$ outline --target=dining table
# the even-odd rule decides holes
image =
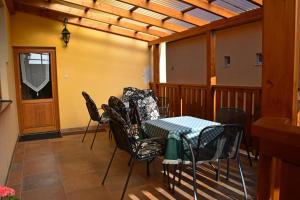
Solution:
[[[198,138],[200,131],[209,126],[220,125],[220,123],[208,120],[198,118],[189,116],[180,116],[178,117],[174,117],[151,120],[145,121],[145,130],[148,136],[153,137],[162,137],[166,138],[166,143],[163,164],[172,165],[176,165],[181,163],[185,164],[190,163],[182,157],[182,148],[186,148],[182,145],[188,145],[182,142],[181,134],[184,134],[186,138],[190,141],[193,146],[196,146],[198,143]],[[201,138],[202,145],[204,146],[211,141],[221,133],[220,129],[212,129],[209,131],[204,133]]]

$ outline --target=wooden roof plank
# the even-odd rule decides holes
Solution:
[[[201,27],[192,28],[192,29],[179,33],[175,33],[169,36],[164,37],[148,42],[149,46],[151,45],[158,44],[163,42],[167,42],[174,41],[186,38],[191,37],[205,33],[208,31],[213,30],[218,30],[227,28],[235,26],[253,22],[261,20],[262,18],[263,13],[262,8],[257,9],[249,11],[246,12],[231,18],[225,19],[221,19],[208,24]]]
[[[63,22],[64,18],[64,17],[68,17],[68,23],[74,25],[91,29],[109,33],[117,35],[135,39],[143,41],[148,42],[156,38],[156,37],[149,35],[145,35],[137,34],[133,31],[128,30],[119,28],[115,26],[111,26],[94,22],[88,22],[83,19],[80,20],[78,17],[71,18],[73,17],[71,15],[67,16],[55,11],[50,12],[42,8],[34,7],[26,4],[22,4],[18,2],[15,2],[17,12],[18,11],[24,12],[36,15]]]
[[[246,0],[258,6],[262,6],[263,4],[263,0]]]
[[[181,0],[184,2],[197,7],[204,10],[215,14],[223,17],[228,18],[238,15],[238,13],[236,13],[230,10],[223,7],[219,6],[218,5],[209,3],[207,0]]]
[[[150,2],[152,1],[142,0],[117,0],[119,1],[136,6],[155,12],[172,17],[173,18],[180,20],[199,26],[206,25],[204,24],[210,23],[207,21],[199,18],[186,13],[184,14],[179,10],[160,5],[156,3]]]
[[[5,4],[10,14],[15,14],[15,9],[14,5],[13,0],[5,0]]]
[[[21,0],[17,1],[24,4],[28,4],[32,6],[43,8],[48,10],[53,11],[59,12],[65,14],[69,14],[73,16],[75,16],[79,18],[85,18],[110,24],[134,30],[161,37],[169,35],[167,32],[157,31],[159,30],[147,29],[147,27],[146,27],[138,25],[128,22],[119,20],[95,13],[89,12],[84,11],[77,8],[74,8],[66,6],[61,4],[55,3],[50,3],[34,0],[27,1]]]
[[[100,11],[120,16],[126,18],[145,23],[160,27],[166,29],[177,32],[181,32],[182,31],[187,30],[187,28],[168,22],[162,22],[161,20],[151,17],[138,13],[134,12],[130,12],[129,10],[124,9],[113,6],[104,2],[96,2],[85,0],[60,0],[63,2],[71,3],[77,5],[86,7]]]

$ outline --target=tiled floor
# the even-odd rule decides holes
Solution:
[[[8,185],[16,189],[18,196],[23,200],[62,200],[66,199],[73,200],[83,200],[96,199],[115,200],[120,199],[121,194],[129,168],[127,164],[129,157],[125,152],[118,151],[114,160],[104,187],[100,184],[113,151],[114,147],[114,142],[109,140],[107,132],[101,132],[97,137],[93,150],[90,151],[89,146],[91,142],[92,134],[89,134],[84,143],[81,143],[81,135],[66,136],[62,138],[56,139],[26,142],[18,143],[16,149],[8,181]],[[155,200],[160,199],[192,199],[192,180],[188,167],[183,174],[183,179],[180,188],[176,187],[175,194],[168,190],[167,183],[163,181],[161,160],[157,160],[151,164],[151,176],[147,177],[145,163],[137,163],[134,168],[133,172],[126,195],[126,199],[151,199]],[[226,181],[224,175],[226,171],[222,170],[221,180],[217,182],[213,180],[215,175],[210,166],[206,165],[200,166],[198,174],[198,186],[201,199],[243,199],[243,192],[236,164],[232,161],[231,168],[231,176],[230,181]],[[250,195],[249,199],[255,199],[255,195],[256,177],[255,173],[256,167],[249,167],[247,160],[243,158],[244,172],[247,185],[247,190]]]

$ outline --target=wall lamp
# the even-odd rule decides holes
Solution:
[[[66,26],[68,21],[68,19],[66,18],[64,18],[64,28],[61,33],[62,34],[62,38],[65,44],[66,47],[68,43],[70,38],[70,34],[71,34],[67,28]]]

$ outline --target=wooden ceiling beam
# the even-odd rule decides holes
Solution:
[[[146,33],[152,35],[160,37],[170,35],[166,32],[150,29],[147,29],[147,27],[124,21],[105,16],[97,13],[88,12],[85,10],[83,11],[79,9],[71,7],[56,3],[49,3],[41,1],[35,0],[17,0],[17,2],[35,7],[47,9],[47,10],[59,12],[63,14],[68,14],[74,16],[78,18],[84,18],[101,22],[133,30]]]
[[[254,4],[258,6],[262,6],[263,4],[263,0],[246,0],[253,4]]]
[[[93,9],[104,12],[120,16],[124,18],[128,18],[137,21],[149,24],[173,31],[176,32],[180,32],[186,30],[187,30],[187,28],[182,26],[177,25],[173,23],[168,22],[164,22],[164,23],[160,20],[146,15],[134,12],[131,12],[128,10],[113,6],[107,3],[103,2],[95,2],[87,0],[59,0],[62,2],[72,3],[72,4],[90,8]]]
[[[156,38],[158,38],[157,37],[149,35],[137,33],[134,31],[127,29],[122,28],[115,26],[102,23],[98,23],[94,21],[83,19],[79,20],[77,17],[67,16],[68,18],[68,23],[74,25],[86,28],[104,32],[135,39],[148,42]],[[63,15],[59,12],[51,11],[36,7],[25,4],[22,4],[18,2],[15,2],[17,12],[18,11],[19,11],[36,15],[63,22],[66,15]]]
[[[182,39],[199,35],[206,33],[208,31],[215,30],[219,30],[236,26],[261,20],[262,18],[263,13],[262,8],[257,9],[249,11],[246,12],[231,18],[225,19],[221,19],[210,23],[201,27],[194,28],[180,33],[175,33],[169,36],[164,37],[148,42],[149,46],[156,44],[162,43],[163,42],[167,42],[174,41]]]
[[[209,22],[203,19],[193,16],[189,14],[183,13],[179,10],[178,10],[168,7],[149,1],[145,0],[117,0],[131,5],[137,6],[160,14],[162,14],[180,20],[199,26],[205,25],[205,24],[209,23]]]
[[[209,3],[207,0],[181,0],[184,2],[197,7],[204,10],[212,13],[223,17],[228,18],[238,15],[239,14],[223,7],[219,6],[218,5]]]
[[[10,14],[15,14],[15,9],[14,5],[13,0],[5,0],[5,4]]]

